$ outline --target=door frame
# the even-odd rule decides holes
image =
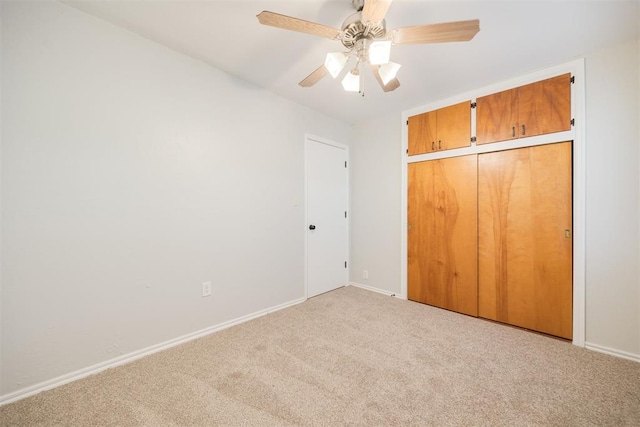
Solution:
[[[349,146],[345,144],[311,134],[305,132],[304,139],[304,298],[308,299],[308,276],[309,236],[307,227],[309,223],[308,212],[308,177],[309,151],[306,146],[311,143],[317,143],[331,146],[345,151],[348,166],[350,162],[349,151]],[[347,222],[346,226],[347,256],[346,280],[345,285],[349,284],[350,270],[350,219],[351,215],[347,213]],[[350,212],[351,203],[350,196],[350,169],[347,165],[347,212]]]
[[[586,345],[586,202],[585,117],[585,60],[582,58],[469,92],[402,112],[401,195],[401,291],[400,298],[407,299],[407,264],[408,260],[407,247],[407,196],[408,182],[407,177],[408,163],[503,150],[567,141],[573,141],[572,149],[573,209],[573,344],[582,347]],[[483,96],[553,77],[564,73],[569,73],[576,78],[571,93],[571,117],[575,119],[575,125],[568,131],[513,140],[449,150],[430,154],[407,156],[408,138],[407,120],[411,116],[468,100],[474,101],[477,97]],[[475,130],[476,110],[472,109],[471,128]]]

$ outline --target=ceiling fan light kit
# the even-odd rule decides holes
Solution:
[[[391,45],[392,44],[391,40],[378,40],[370,43],[368,47],[368,55],[369,63],[373,65],[381,65],[389,63],[390,59]]]
[[[311,87],[328,74],[335,79],[343,70],[351,57],[355,57],[357,61],[355,67],[342,79],[342,86],[347,91],[364,93],[362,89],[362,75],[359,68],[361,64],[369,64],[376,79],[384,92],[391,92],[401,85],[396,77],[401,65],[390,61],[391,46],[399,44],[419,44],[468,41],[472,39],[480,29],[478,19],[474,20],[422,25],[398,28],[387,33],[385,17],[392,0],[352,0],[352,5],[358,11],[345,19],[341,30],[324,25],[267,11],[262,12],[256,16],[261,24],[323,37],[339,41],[349,50],[345,53],[341,52],[328,53],[325,59],[325,63],[300,82],[301,87]]]
[[[333,52],[327,54],[324,65],[328,72],[334,79],[338,76],[345,66],[348,60],[348,55],[342,52]]]
[[[387,63],[379,66],[378,68],[378,72],[382,81],[385,86],[392,80],[396,77],[397,73],[401,66],[402,65],[392,62]]]
[[[361,82],[360,73],[357,67],[353,69],[348,73],[347,73],[342,81],[342,85],[345,91],[352,92],[360,92],[361,88]]]

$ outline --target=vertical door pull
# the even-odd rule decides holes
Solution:
[[[435,151],[435,141],[432,141],[432,151]]]
[[[513,126],[512,129],[512,137],[515,137],[515,126]]]
[[[523,123],[522,128],[522,135],[525,135],[526,133],[525,123],[524,125]]]
[[[438,146],[438,150],[439,149],[443,148],[441,146],[441,140],[439,140]]]

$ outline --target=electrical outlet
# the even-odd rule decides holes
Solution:
[[[364,279],[368,279],[368,270],[363,270],[362,273],[362,278]]]
[[[210,281],[207,281],[202,283],[202,297],[212,296],[212,285]]]

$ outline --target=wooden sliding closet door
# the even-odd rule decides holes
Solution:
[[[572,338],[572,189],[571,142],[558,143],[478,155],[478,220],[479,316],[570,339]]]
[[[408,193],[408,299],[471,315],[477,316],[477,155],[458,157],[413,163],[409,164]]]

